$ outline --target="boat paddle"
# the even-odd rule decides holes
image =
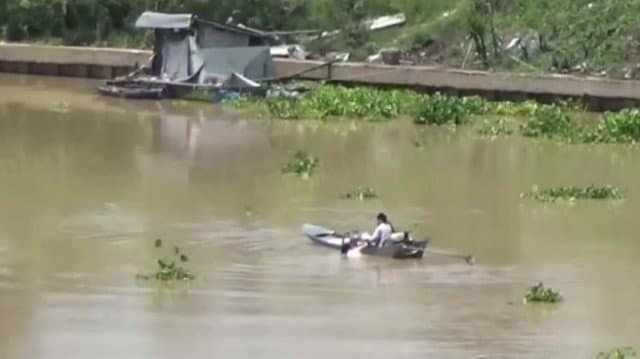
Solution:
[[[458,253],[445,251],[442,251],[426,249],[423,252],[435,255],[439,255],[449,257],[461,259],[465,260],[467,264],[472,265],[475,263],[475,259],[473,255],[466,255]]]
[[[423,251],[430,254],[443,256],[461,259],[465,260],[468,265],[474,265],[475,259],[473,255],[465,255],[460,253],[447,251],[433,250],[427,248],[424,248]],[[423,240],[418,242],[423,242],[425,247],[426,247],[429,242],[431,242],[431,238],[428,237]],[[404,235],[408,235],[412,231],[407,231]]]

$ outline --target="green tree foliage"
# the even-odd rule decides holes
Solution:
[[[111,34],[118,31],[127,31],[130,27],[131,15],[137,10],[132,2],[120,0],[6,0],[4,6],[0,8],[0,18],[4,26],[2,32],[8,41],[19,41],[39,39],[61,39],[65,44],[82,45],[102,42]]]
[[[482,59],[485,64],[489,64],[489,57],[499,58],[501,51],[501,45],[496,26],[496,21],[497,13],[507,7],[509,1],[505,0],[469,0],[467,5],[464,9],[466,16],[466,25],[468,28],[469,34],[475,45],[477,53]]]
[[[132,26],[137,16],[145,10],[168,12],[191,12],[207,19],[225,21],[237,9],[237,20],[249,26],[269,30],[299,30],[304,29],[341,30],[341,35],[330,40],[322,39],[309,46],[312,50],[343,50],[351,52],[354,58],[360,58],[387,45],[400,45],[419,51],[432,42],[443,43],[446,62],[455,66],[468,57],[467,64],[481,64],[485,67],[535,69],[542,71],[581,71],[593,73],[605,72],[613,77],[634,76],[637,69],[627,68],[640,58],[640,37],[636,17],[640,12],[640,0],[361,0],[1,0],[0,5],[0,38],[12,41],[43,41],[77,45],[141,46],[150,43],[150,33],[135,31]],[[407,27],[376,33],[364,31],[361,20],[396,12],[404,12],[407,16]],[[469,42],[474,45],[476,60],[466,55]]]
[[[61,39],[65,44],[113,44],[115,37],[126,37],[133,41],[129,46],[142,40],[132,27],[136,17],[145,10],[165,12],[190,12],[205,18],[224,22],[236,11],[236,20],[246,25],[262,29],[273,30],[313,29],[328,30],[340,29],[346,36],[346,44],[351,47],[360,46],[368,41],[367,33],[361,28],[361,21],[372,16],[413,9],[417,11],[426,6],[417,6],[410,0],[208,0],[2,0],[0,4],[0,35],[10,41],[25,41]]]
[[[520,52],[517,56],[543,70],[570,71],[580,70],[590,72],[610,71],[636,56],[640,43],[635,16],[640,10],[640,0],[535,0],[467,0],[465,20],[469,35],[473,39],[477,54],[488,66],[499,66],[510,60],[504,60],[505,44],[516,36],[520,39]]]
[[[319,24],[321,17],[325,19],[330,12],[326,4],[320,2],[297,0],[116,0],[5,0],[0,3],[0,35],[10,41],[27,41],[60,39],[65,44],[79,45],[94,44],[114,44],[114,37],[125,37],[133,41],[129,46],[142,41],[132,25],[137,17],[145,10],[165,12],[192,12],[204,18],[225,22],[235,9],[239,11],[237,20],[247,25],[265,29],[296,29]],[[312,16],[307,20],[307,14],[312,14],[319,9],[321,16]]]
[[[145,10],[168,12],[191,12],[204,18],[225,22],[235,10],[235,20],[252,27],[270,30],[307,29],[311,28],[326,29],[344,29],[353,45],[365,41],[365,32],[361,31],[359,22],[373,13],[382,13],[391,11],[388,3],[379,0],[184,0],[5,0],[0,3],[0,35],[10,41],[22,41],[46,39],[61,39],[66,44],[82,45],[109,42],[114,35],[133,37],[137,35],[131,27],[137,17]]]

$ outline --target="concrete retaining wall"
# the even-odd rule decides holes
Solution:
[[[576,98],[582,100],[593,110],[610,110],[637,105],[640,101],[640,82],[562,75],[536,75],[458,70],[424,66],[392,66],[357,63],[337,63],[328,68],[319,69],[304,75],[306,79],[325,80],[348,84],[361,84],[396,87],[408,87],[423,91],[439,91],[454,95],[469,95],[474,94],[495,100],[516,100],[533,99],[543,102],[550,102],[568,98]],[[47,46],[0,43],[0,72],[10,72],[60,76],[88,77],[93,78],[110,78],[128,73],[138,64],[146,64],[151,56],[151,51],[121,49]],[[277,59],[275,69],[277,77],[299,72],[321,64],[321,62],[286,59]]]
[[[138,64],[146,64],[151,55],[151,51],[120,49],[115,49],[80,47],[64,47],[18,44],[5,44],[0,44],[0,72],[8,72],[45,75],[98,78],[111,78],[129,73]]]
[[[399,87],[408,87],[426,91],[438,91],[454,95],[467,95],[474,94],[495,100],[523,100],[529,98],[544,102],[550,102],[570,98],[576,98],[585,101],[591,108],[600,110],[615,109],[637,105],[640,101],[640,81],[627,81],[565,75],[537,75],[460,70],[423,66],[393,66],[356,63],[337,63],[328,68],[319,69],[303,75],[306,79],[329,80],[334,82]],[[288,75],[317,66],[322,62],[282,59],[277,62],[276,70],[278,76]]]

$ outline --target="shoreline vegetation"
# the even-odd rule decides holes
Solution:
[[[640,140],[640,109],[635,108],[625,109],[618,112],[607,112],[593,116],[577,102],[565,102],[548,105],[530,101],[520,102],[492,102],[475,96],[467,97],[454,97],[438,93],[423,94],[410,90],[386,90],[369,87],[348,87],[337,85],[321,84],[310,91],[294,96],[280,94],[263,99],[243,97],[227,102],[240,110],[253,111],[263,118],[275,120],[308,120],[327,121],[347,119],[374,122],[381,122],[399,118],[409,118],[419,125],[432,126],[454,126],[465,125],[472,126],[479,135],[493,138],[518,134],[524,137],[549,140],[567,144],[623,144],[636,145]]]
[[[352,60],[361,61],[385,48],[399,49],[402,53],[402,61],[418,64],[435,64],[455,68],[515,71],[519,72],[588,74],[623,79],[640,79],[640,68],[638,64],[640,39],[634,14],[640,12],[640,0],[615,0],[596,2],[588,0],[342,0],[271,0],[267,6],[256,6],[255,0],[156,0],[134,1],[74,0],[57,1],[47,0],[6,0],[0,6],[0,41],[41,43],[78,46],[110,46],[134,48],[152,48],[152,33],[136,31],[133,25],[136,18],[145,10],[172,13],[192,13],[208,19],[225,22],[232,16],[234,22],[262,30],[291,32],[312,30],[312,35],[302,35],[294,38],[280,37],[287,43],[302,43],[310,53],[348,52]],[[401,26],[370,32],[365,24],[368,19],[404,12],[407,22]],[[323,32],[335,34],[331,36],[317,36]]]

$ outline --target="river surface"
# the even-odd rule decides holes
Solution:
[[[210,105],[179,102],[140,102],[101,98],[93,93],[91,81],[0,74],[0,358],[591,358],[600,350],[623,345],[640,346],[640,313],[638,309],[640,266],[640,150],[616,146],[564,146],[518,138],[490,140],[476,136],[472,131],[416,127],[402,120],[384,124],[267,122]],[[378,211],[387,211],[395,225],[432,238],[432,247],[474,254],[478,262],[474,267],[457,260],[430,256],[419,262],[369,258],[343,259],[338,253],[311,244],[300,234],[300,225],[309,222],[347,230],[371,230]],[[586,184],[613,184],[630,190],[628,200],[622,204],[596,203],[551,206],[519,199],[519,194],[535,185]],[[186,266],[197,275],[194,283],[168,287],[135,279],[137,274],[151,272],[160,253],[152,244],[156,238],[181,246],[190,259]],[[310,181],[281,175],[280,169],[299,148],[320,157],[319,171]],[[560,291],[566,301],[557,305],[522,305],[521,297],[538,280]],[[381,199],[366,202],[342,201],[339,195],[359,185],[374,186]]]

